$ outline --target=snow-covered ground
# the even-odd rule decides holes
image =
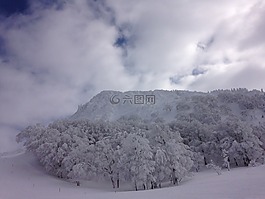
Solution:
[[[67,182],[47,174],[32,155],[23,153],[19,150],[17,153],[5,154],[0,157],[0,199],[86,199],[101,199],[105,198],[112,199],[132,199],[130,198],[145,199],[149,198],[156,199],[166,198],[193,199],[265,199],[265,191],[264,187],[265,183],[265,166],[233,169],[229,172],[224,170],[219,177],[214,171],[206,171],[198,173],[195,173],[192,180],[188,180],[184,182],[179,186],[165,188],[145,191],[123,191],[115,192],[111,189],[110,184],[89,183],[81,185],[81,187],[77,187],[74,183]]]

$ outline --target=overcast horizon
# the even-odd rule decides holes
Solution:
[[[179,89],[205,91],[235,88],[262,89],[265,82],[265,66],[263,59],[265,52],[265,2],[258,0],[249,1],[245,0],[224,1],[196,0],[133,1],[115,0],[20,0],[0,1],[0,112],[0,152],[10,149],[15,145],[14,137],[19,130],[31,124],[48,122],[71,115],[77,110],[77,106],[85,103],[102,90],[111,90],[126,91],[130,90]]]

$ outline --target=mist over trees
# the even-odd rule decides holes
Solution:
[[[244,89],[239,89],[230,91],[225,90],[204,94],[197,93],[187,96],[179,103],[165,103],[164,110],[169,112],[176,111],[175,120],[167,121],[160,117],[153,120],[148,120],[140,116],[125,116],[115,121],[90,120],[82,119],[57,121],[45,126],[38,124],[28,127],[18,134],[17,140],[24,143],[28,151],[33,152],[47,171],[52,174],[61,178],[68,179],[79,182],[81,180],[91,180],[98,178],[109,181],[113,188],[119,188],[122,182],[129,182],[135,190],[157,188],[168,182],[175,184],[181,183],[183,179],[190,176],[190,171],[199,171],[205,167],[215,169],[219,174],[221,167],[229,170],[234,167],[247,166],[256,166],[264,163],[265,124],[263,120],[265,111],[265,97],[263,93],[258,91],[250,92]]]

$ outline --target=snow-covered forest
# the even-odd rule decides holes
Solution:
[[[61,178],[72,180],[79,184],[81,180],[90,180],[97,179],[108,180],[114,188],[119,188],[122,183],[129,182],[135,190],[159,188],[169,183],[178,185],[187,177],[191,176],[190,172],[197,172],[205,168],[214,168],[219,175],[222,167],[228,170],[233,167],[256,166],[264,163],[265,125],[264,121],[265,109],[265,94],[261,91],[248,91],[244,89],[235,89],[231,90],[221,90],[205,93],[182,91],[155,91],[126,93],[126,95],[143,94],[153,94],[156,98],[156,102],[152,105],[143,104],[139,105],[127,103],[115,104],[110,103],[109,98],[118,92],[105,91],[96,96],[88,103],[79,107],[78,111],[71,117],[64,120],[56,121],[46,126],[38,124],[27,127],[17,136],[17,140],[24,143],[28,151],[33,152],[48,172]]]

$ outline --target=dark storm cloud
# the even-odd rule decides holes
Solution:
[[[18,0],[20,1],[14,0],[4,0],[0,1],[0,15],[5,16],[3,17],[8,17],[12,15],[17,14],[25,13],[27,10],[29,6],[29,4],[28,0]]]

